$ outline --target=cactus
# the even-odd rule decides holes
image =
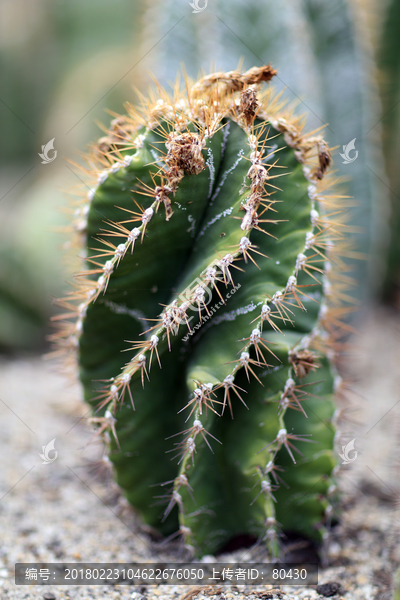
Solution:
[[[340,381],[332,366],[350,299],[345,291],[351,284],[342,258],[348,251],[341,215],[345,197],[338,194],[328,146],[319,135],[303,133],[304,122],[268,82],[277,72],[269,65],[244,72],[214,73],[194,82],[186,78],[184,92],[177,83],[172,97],[159,87],[139,110],[127,104],[127,114],[114,120],[106,137],[91,149],[84,172],[89,187],[75,208],[76,239],[86,246],[85,268],[77,276],[76,289],[60,302],[66,311],[58,317],[61,329],[56,335],[61,349],[77,353],[85,400],[93,406],[96,435],[103,435],[119,486],[147,523],[169,536],[181,534],[198,555],[215,552],[236,535],[248,534],[265,541],[275,556],[279,551],[281,531],[290,531],[318,541],[322,540],[335,495],[335,409],[332,390]]]
[[[397,160],[399,149],[400,117],[400,89],[399,80],[400,70],[398,30],[400,25],[400,4],[392,0],[387,3],[377,50],[377,59],[380,70],[380,86],[382,105],[382,129],[383,145],[385,153],[387,184],[390,190],[391,210],[390,228],[391,232],[387,263],[384,296],[386,300],[398,306],[400,298],[400,262],[399,258],[400,250],[399,236],[400,224],[400,179],[397,166]]]
[[[395,575],[394,580],[394,600],[400,600],[400,568],[398,568]]]

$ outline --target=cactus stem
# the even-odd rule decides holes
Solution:
[[[229,464],[242,420],[260,428],[261,444],[245,446],[245,458],[234,456],[231,467],[243,482],[241,492],[250,493],[255,508],[241,519],[265,539],[274,554],[279,544],[275,514],[280,515],[280,500],[286,493],[277,486],[289,487],[279,475],[285,470],[294,498],[298,481],[292,479],[298,443],[306,440],[319,418],[302,378],[321,367],[321,380],[329,372],[326,357],[334,358],[339,345],[338,336],[331,336],[348,311],[338,302],[348,283],[345,266],[340,257],[350,250],[343,242],[341,223],[330,219],[340,213],[335,196],[325,196],[333,178],[323,177],[330,162],[330,151],[321,138],[302,134],[303,122],[283,107],[279,96],[268,91],[260,95],[256,84],[274,75],[268,66],[241,74],[237,72],[215,74],[187,87],[187,99],[177,89],[171,98],[163,91],[143,105],[143,115],[128,107],[129,116],[112,123],[107,142],[95,149],[90,175],[95,178],[75,216],[77,229],[86,233],[87,255],[91,270],[78,275],[77,289],[62,305],[75,324],[60,326],[64,347],[79,347],[82,379],[88,401],[93,402],[92,380],[97,380],[96,360],[105,376],[120,374],[108,380],[98,399],[108,419],[95,423],[113,449],[114,417],[123,452],[112,456],[119,477],[129,462],[128,498],[152,524],[161,518],[148,502],[154,494],[136,489],[137,471],[145,466],[148,484],[161,480],[163,467],[168,471],[165,494],[154,497],[164,504],[162,522],[172,513],[180,513],[180,529],[175,534],[201,542],[198,549],[213,548],[236,529],[213,504],[215,481],[203,476],[211,457],[205,445],[220,458],[220,440],[227,446],[226,460]],[[179,469],[165,458],[160,471],[155,448],[143,450],[144,432],[137,435],[137,428],[147,424],[153,440],[155,430],[162,432],[160,444],[179,435],[170,452],[178,461]],[[179,244],[169,244],[159,265],[148,265],[148,251],[159,247],[159,234],[167,236],[181,234]],[[209,321],[193,344],[182,346],[186,379],[180,370],[179,327],[185,324],[191,335],[204,321]],[[333,466],[329,435],[322,441],[324,453],[304,453],[330,476]],[[313,525],[324,515],[326,493],[322,488],[305,528],[314,535]],[[146,400],[152,395],[157,411],[166,398],[174,412],[160,423],[150,418],[153,410]],[[235,400],[241,418],[231,423],[231,433],[220,418],[228,405],[232,419],[234,393],[249,413]],[[221,314],[214,318],[205,295],[210,290],[221,299]],[[234,285],[233,278],[241,289],[228,309],[221,288]],[[283,387],[270,372],[267,352],[286,376]],[[154,352],[165,375],[153,369],[151,385],[143,385],[151,370]],[[112,324],[107,352],[97,341],[104,338],[107,318]],[[127,387],[133,409],[133,397],[142,418],[123,406]],[[140,460],[126,461],[125,448],[139,449]],[[262,465],[255,465],[254,451],[265,443]],[[222,528],[211,535],[208,520],[221,519]],[[133,332],[127,349],[116,330]],[[111,220],[114,208],[125,211],[128,220]],[[175,217],[163,231],[163,214],[156,214],[163,203],[166,221]],[[194,311],[199,323],[191,330],[189,311]],[[134,352],[125,365],[118,351]],[[309,419],[304,426],[305,401],[310,399]],[[322,396],[328,395],[333,379],[329,374]],[[286,216],[298,195],[303,204]],[[322,294],[327,300],[319,310],[314,304]],[[160,295],[139,295],[139,289],[154,290]],[[122,315],[135,308],[135,323]],[[184,426],[172,426],[185,418],[174,413],[188,413]],[[206,512],[203,531],[196,516]],[[342,274],[331,273],[329,258]],[[167,268],[170,264],[174,284],[169,285]],[[286,167],[278,164],[277,153],[285,157]],[[190,484],[186,475],[195,455]],[[216,348],[219,331],[226,343]],[[102,226],[99,209],[108,212]],[[248,407],[242,393],[249,386]],[[216,393],[218,389],[225,390],[222,403]],[[190,508],[195,496],[201,509]],[[234,381],[240,369],[244,369],[242,380]],[[136,194],[143,196],[143,208],[136,200]],[[139,315],[149,324],[140,328]],[[303,460],[298,473],[310,466]],[[129,146],[138,152],[124,156]],[[265,389],[261,390],[251,379],[252,375]],[[170,386],[177,384],[173,395],[167,393]],[[277,517],[286,527],[290,519]],[[251,282],[248,290],[243,283],[247,277]],[[139,258],[127,256],[129,248]],[[253,310],[258,316],[249,325]],[[170,534],[171,525],[160,528]],[[228,248],[220,239],[227,235]],[[167,381],[164,390],[159,376]],[[332,249],[340,241],[340,251]],[[255,124],[256,117],[265,123]]]

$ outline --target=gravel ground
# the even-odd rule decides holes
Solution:
[[[15,586],[13,565],[17,562],[76,562],[142,562],[183,560],[183,550],[177,541],[160,547],[118,493],[105,464],[99,472],[100,444],[85,446],[93,435],[88,425],[86,407],[79,401],[81,389],[58,372],[53,365],[36,357],[0,361],[0,546],[0,600],[61,600],[151,598],[189,600],[259,598],[282,598],[286,600],[323,598],[314,587],[225,587],[157,586],[136,588],[128,586]],[[375,312],[373,316],[364,319],[364,331],[356,342],[356,348],[348,366],[353,378],[354,404],[345,439],[356,439],[357,459],[343,469],[340,479],[342,490],[342,522],[333,529],[324,551],[325,565],[320,570],[319,583],[336,582],[342,586],[336,597],[348,600],[390,600],[393,573],[400,560],[400,479],[399,475],[400,423],[400,322],[384,312]],[[44,445],[54,438],[58,457],[52,464],[43,464],[39,455]],[[291,542],[290,555],[306,559],[312,549]],[[218,561],[236,561],[244,556],[244,549],[231,554],[218,557]],[[255,555],[246,553],[246,560]]]

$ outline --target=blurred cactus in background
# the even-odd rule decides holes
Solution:
[[[382,103],[383,145],[385,154],[387,175],[392,209],[391,226],[391,239],[385,285],[385,295],[388,300],[393,301],[400,307],[400,175],[398,165],[398,158],[400,154],[400,53],[399,42],[400,20],[400,3],[395,0],[391,0],[388,4],[377,46],[377,51]]]
[[[0,108],[2,138],[7,141],[0,146],[0,161],[2,165],[18,162],[30,162],[40,149],[37,138],[45,126],[45,122],[57,96],[57,91],[63,81],[78,65],[107,48],[111,50],[134,42],[137,32],[135,28],[139,8],[139,3],[117,0],[111,4],[104,0],[88,0],[84,3],[74,0],[67,2],[58,1],[50,3],[40,0],[33,5],[27,0],[5,0],[1,5],[0,33],[0,86],[2,90]],[[95,132],[92,118],[89,122],[92,136]],[[76,102],[71,92],[78,93],[77,89],[71,90],[70,103]],[[108,106],[113,107],[109,100]]]
[[[53,233],[66,223],[59,211],[67,203],[62,186],[74,176],[66,169],[64,157],[72,155],[98,133],[95,117],[104,119],[105,100],[100,98],[115,85],[115,64],[120,64],[124,74],[135,60],[135,26],[140,5],[129,0],[117,0],[112,4],[106,1],[89,0],[83,4],[77,1],[49,3],[39,0],[34,5],[26,0],[4,1],[0,7],[0,124],[2,133],[0,145],[0,351],[38,350],[44,346],[53,297],[62,294],[68,270],[62,268],[62,237]],[[111,109],[121,108],[123,100],[130,89],[131,81],[126,81],[107,95],[107,106]],[[42,165],[38,154],[43,144],[54,138],[59,158],[50,165]],[[86,120],[82,118],[94,104],[95,109]]]
[[[359,226],[359,231],[354,234],[357,247],[367,260],[352,262],[354,274],[359,284],[355,294],[364,301],[379,292],[383,279],[389,209],[388,190],[382,184],[384,169],[379,126],[367,133],[380,117],[379,98],[372,46],[363,8],[359,3],[345,0],[333,0],[328,3],[322,0],[289,0],[260,2],[256,0],[215,0],[207,10],[190,18],[186,14],[186,0],[147,0],[147,10],[143,15],[143,50],[159,39],[173,27],[172,31],[149,55],[148,64],[162,84],[172,79],[183,57],[188,71],[193,77],[201,68],[207,70],[214,60],[217,68],[228,70],[243,57],[245,67],[271,61],[279,71],[276,83],[278,90],[287,87],[288,98],[299,100],[300,110],[307,111],[310,127],[315,128],[328,124],[323,134],[330,145],[341,151],[343,146],[355,138],[359,156],[351,165],[344,165],[338,157],[334,165],[339,174],[347,179],[347,192],[356,200],[349,211],[353,223]]]
[[[335,426],[338,418],[333,401],[334,381],[340,397],[341,383],[333,367],[345,326],[342,320],[352,308],[351,284],[344,258],[352,253],[342,216],[348,200],[337,188],[337,176],[327,173],[331,162],[330,148],[319,134],[303,132],[304,123],[271,87],[261,93],[259,86],[277,73],[270,66],[208,75],[196,83],[187,79],[182,91],[177,83],[172,97],[159,87],[138,111],[128,104],[128,115],[115,118],[109,131],[92,150],[83,173],[82,199],[77,201],[74,222],[78,242],[85,244],[86,268],[78,274],[75,290],[59,302],[65,312],[58,317],[60,351],[78,351],[79,370],[86,400],[96,409],[94,421],[105,438],[118,483],[147,523],[167,534],[181,533],[200,555],[217,551],[236,535],[248,534],[265,539],[273,554],[278,554],[280,528],[321,542],[336,490],[333,479]]]

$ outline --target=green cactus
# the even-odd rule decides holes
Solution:
[[[399,240],[400,220],[400,178],[397,166],[397,160],[400,147],[399,143],[400,125],[400,57],[398,31],[400,24],[400,4],[392,0],[387,3],[377,50],[378,65],[380,69],[380,86],[382,105],[382,129],[383,145],[385,153],[387,184],[390,190],[391,210],[390,228],[391,232],[386,271],[386,277],[384,293],[385,299],[399,306],[400,298],[400,244]]]
[[[400,568],[398,568],[395,575],[394,580],[394,600],[400,600]]]
[[[92,405],[98,434],[104,435],[118,484],[146,522],[166,535],[181,534],[198,554],[213,553],[238,534],[249,534],[265,540],[275,555],[279,550],[280,531],[289,531],[321,541],[335,492],[334,424],[337,414],[332,400],[335,375],[332,365],[349,299],[345,292],[350,283],[342,257],[348,252],[340,218],[345,198],[337,194],[335,176],[327,172],[331,161],[329,148],[321,137],[303,132],[303,122],[269,85],[263,91],[260,87],[277,73],[268,65],[245,72],[215,73],[195,83],[187,79],[184,93],[177,84],[172,98],[161,88],[137,110],[128,105],[128,116],[116,118],[106,138],[92,149],[85,172],[90,188],[75,208],[75,228],[86,249],[86,267],[78,276],[76,289],[59,303],[66,309],[58,337],[61,347],[77,352],[85,399]]]

